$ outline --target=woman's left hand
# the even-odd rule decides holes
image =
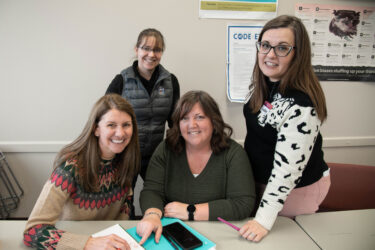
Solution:
[[[260,224],[256,221],[254,220],[250,220],[243,226],[242,226],[239,232],[243,238],[254,242],[258,242],[264,237],[268,234],[268,230],[266,229]]]
[[[188,218],[188,212],[187,210],[188,204],[177,202],[169,202],[164,208],[164,216],[166,217],[170,217],[177,218],[183,220],[187,220]]]
[[[90,237],[86,243],[84,247],[84,250],[107,249],[113,249],[115,250],[120,249],[129,250],[131,249],[128,243],[122,238],[114,234],[109,235],[100,237]]]

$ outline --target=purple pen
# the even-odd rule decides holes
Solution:
[[[223,219],[221,217],[217,217],[218,220],[224,223],[233,228],[237,231],[241,230],[240,229],[240,228]]]

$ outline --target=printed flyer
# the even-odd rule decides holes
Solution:
[[[331,81],[375,81],[375,7],[344,6],[334,5],[308,4],[296,4],[295,9],[295,15],[303,21],[309,34],[312,51],[312,63],[315,72],[320,80]]]
[[[257,53],[255,43],[257,41],[264,24],[249,25],[239,24],[228,25],[227,29],[227,93],[228,99],[232,102],[237,102],[244,103],[249,93],[249,86],[251,82],[252,73],[255,63]]]
[[[199,18],[212,18],[235,19],[265,19],[267,20],[276,17],[277,11],[278,0],[199,0]]]

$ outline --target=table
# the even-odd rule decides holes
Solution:
[[[217,244],[215,249],[220,250],[233,249],[231,250],[244,249],[248,249],[255,250],[259,249],[298,250],[319,250],[317,246],[292,219],[284,217],[278,217],[276,221],[273,229],[266,238],[259,243],[250,242],[239,236],[237,232],[230,227],[220,222],[185,222],[190,226]],[[6,250],[10,249],[14,250],[19,249],[31,249],[23,245],[23,230],[27,221],[8,220],[4,220],[0,222],[0,249]],[[66,230],[73,233],[83,233],[92,234],[113,225],[118,223],[125,228],[135,227],[138,221],[60,221],[55,225],[60,229]],[[231,222],[239,227],[245,224],[247,220],[242,221]]]
[[[375,209],[369,209],[367,210],[356,210],[318,213],[309,215],[301,215],[296,217],[296,221],[303,229],[316,243],[321,249],[328,250],[375,250]]]

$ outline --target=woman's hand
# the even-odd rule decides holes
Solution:
[[[137,225],[136,231],[138,235],[142,237],[141,241],[138,243],[142,245],[148,238],[151,234],[153,232],[155,232],[155,242],[158,244],[162,233],[161,214],[162,214],[160,210],[156,210],[159,212],[152,211],[151,213],[148,209],[143,218]]]
[[[167,217],[177,218],[183,220],[188,220],[188,212],[187,210],[188,204],[177,202],[169,202],[164,208],[164,215]]]
[[[99,249],[97,250],[104,249],[115,249],[129,250],[131,249],[128,243],[122,238],[114,234],[111,234],[111,235],[99,237],[90,237],[86,243],[84,249],[85,250],[90,250]]]
[[[258,242],[264,237],[268,234],[268,230],[266,229],[260,224],[256,221],[254,220],[250,220],[243,226],[241,228],[239,232],[243,238],[254,242]]]

